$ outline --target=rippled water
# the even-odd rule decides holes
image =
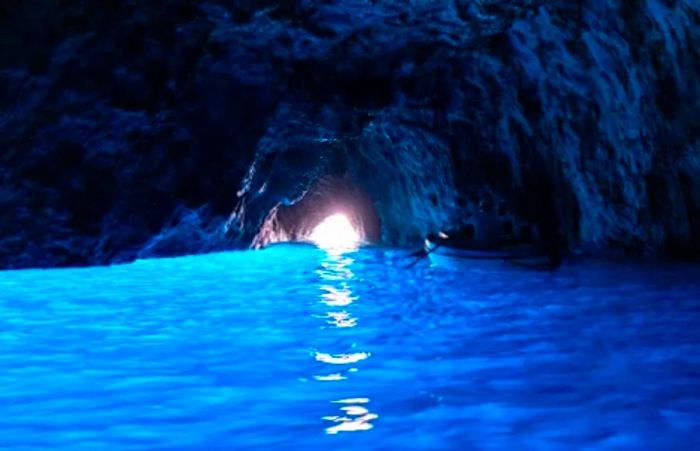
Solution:
[[[448,268],[422,263],[408,269],[403,251],[371,249],[335,256],[311,247],[283,245],[261,251],[144,261],[112,268],[0,272],[0,447],[50,449],[388,449],[524,449],[619,448],[686,449],[700,446],[700,271],[697,267],[656,268],[599,263],[571,264],[552,274],[495,266],[466,265]]]

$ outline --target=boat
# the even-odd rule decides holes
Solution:
[[[435,263],[439,265],[451,265],[461,260],[469,260],[495,263],[541,270],[552,270],[557,268],[561,262],[558,254],[546,246],[529,243],[504,242],[497,246],[486,246],[480,245],[471,239],[452,236],[444,232],[428,235],[425,241],[425,253]]]

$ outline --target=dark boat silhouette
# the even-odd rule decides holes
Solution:
[[[507,241],[494,245],[483,245],[470,238],[461,237],[458,233],[440,232],[440,233],[428,235],[425,241],[425,252],[436,264],[451,264],[459,260],[468,260],[501,262],[517,266],[543,270],[554,270],[561,264],[561,258],[557,250],[544,244],[528,243],[520,243],[512,241]]]

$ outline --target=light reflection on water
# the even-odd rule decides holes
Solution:
[[[376,414],[371,412],[363,406],[369,403],[370,400],[366,398],[359,398],[357,399],[346,399],[334,401],[336,403],[347,404],[339,408],[344,416],[328,416],[322,418],[335,424],[336,425],[326,428],[326,434],[336,434],[340,432],[350,432],[367,431],[373,428],[371,421],[380,417]]]
[[[359,298],[352,293],[351,284],[354,277],[351,266],[354,261],[350,256],[339,253],[329,252],[325,261],[321,262],[321,267],[317,272],[322,282],[321,289],[320,302],[330,308],[349,308],[353,302],[357,302]],[[370,412],[366,406],[370,403],[370,398],[356,398],[352,399],[333,400],[330,402],[348,404],[341,407],[342,414],[325,416],[321,418],[334,424],[325,429],[327,434],[336,434],[342,432],[354,432],[367,431],[373,428],[372,421],[380,417],[375,413]],[[357,351],[352,353],[334,354],[315,352],[315,360],[331,365],[343,365],[352,364],[371,358],[370,352]],[[326,312],[326,317],[331,319],[325,322],[334,326],[338,329],[356,327],[358,319],[354,317],[346,310],[333,309]],[[313,376],[317,381],[326,382],[344,383],[349,377],[363,377],[354,367],[354,374],[349,376],[338,373]],[[329,328],[328,333],[334,333],[334,328]],[[353,403],[364,404],[365,406],[353,405]],[[349,347],[355,347],[356,343],[351,343]]]
[[[352,304],[356,298],[352,294],[350,290],[347,286],[347,283],[343,282],[340,288],[335,287],[331,285],[322,285],[321,288],[322,292],[320,301],[331,307],[343,307]],[[319,272],[319,276],[326,280],[326,271],[322,272]],[[345,279],[340,279],[344,281]]]
[[[352,317],[349,313],[344,311],[338,312],[328,312],[328,319],[327,323],[339,328],[352,327],[357,327],[357,318]]]

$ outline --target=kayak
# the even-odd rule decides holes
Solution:
[[[469,240],[463,240],[450,238],[445,235],[431,235],[425,241],[425,251],[434,263],[441,264],[452,264],[456,261],[463,260],[490,261],[535,269],[552,270],[556,268],[560,262],[543,248],[530,244],[513,244],[496,247],[487,247],[479,246]]]

